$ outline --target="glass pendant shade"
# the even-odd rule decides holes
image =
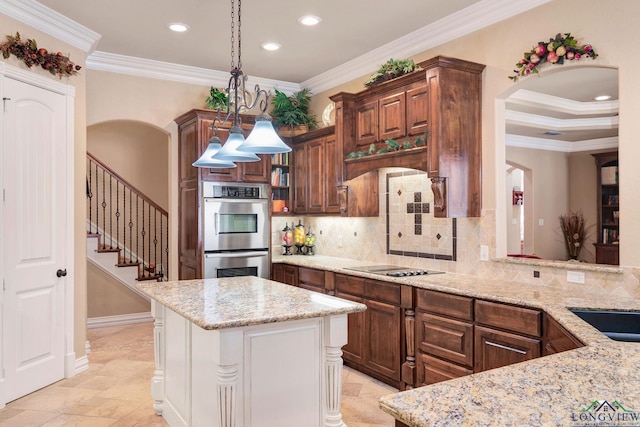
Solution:
[[[208,145],[205,151],[197,161],[191,164],[196,167],[211,168],[235,168],[236,166],[233,162],[224,160],[213,159],[213,156],[221,149],[222,145],[221,140],[217,136],[213,136],[209,141]]]
[[[239,126],[233,126],[230,130],[228,139],[219,151],[214,155],[214,160],[222,160],[232,162],[248,162],[259,161],[260,159],[257,155],[252,152],[248,152],[238,151],[238,147],[245,141],[242,131]]]
[[[260,154],[272,154],[290,152],[291,148],[283,142],[274,129],[272,125],[271,118],[268,114],[264,113],[256,117],[254,128],[244,143],[237,147],[238,151],[255,153]]]

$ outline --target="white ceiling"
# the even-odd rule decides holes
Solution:
[[[321,1],[263,0],[249,0],[242,3],[242,55],[243,69],[249,74],[266,78],[299,83],[448,16],[481,0],[403,0],[399,3],[382,0],[325,0]],[[102,36],[97,47],[99,51],[217,70],[230,70],[231,29],[230,0],[39,0],[39,2],[98,33]],[[309,13],[323,18],[316,27],[305,27],[298,23],[298,18]],[[175,33],[169,30],[167,24],[179,21],[191,26],[187,33]],[[259,46],[267,40],[281,44],[282,48],[276,52],[266,52]]]
[[[518,90],[506,100],[506,139],[507,145],[571,152],[593,150],[617,147],[618,127],[618,69],[598,67],[591,68],[564,66],[557,70],[525,79],[521,82]],[[594,101],[596,95],[610,95],[611,99],[604,101]],[[549,135],[548,132],[560,133],[556,135]]]

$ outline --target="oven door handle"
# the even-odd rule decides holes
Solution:
[[[256,257],[263,257],[268,256],[268,251],[247,251],[245,252],[234,252],[228,253],[230,252],[220,253],[213,253],[205,254],[205,258],[223,258]]]
[[[218,233],[219,221],[219,216],[217,212],[215,212],[214,215],[214,234],[216,235],[220,234]]]

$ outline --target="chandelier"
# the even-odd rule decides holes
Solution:
[[[266,111],[268,107],[271,93],[255,85],[255,95],[250,95],[244,87],[248,78],[242,71],[241,52],[241,0],[238,0],[237,15],[235,11],[235,0],[231,0],[231,75],[226,89],[227,97],[227,114],[223,119],[219,108],[211,126],[213,135],[206,150],[192,166],[210,168],[225,168],[236,167],[235,162],[249,162],[261,160],[256,154],[271,154],[288,152],[292,149],[284,143],[274,130],[271,117]],[[252,110],[259,103],[260,113],[255,119],[255,124],[249,136],[245,139],[241,127],[240,110]],[[217,127],[231,119],[232,120],[228,138],[224,145],[217,135]],[[237,64],[235,53],[237,49]]]

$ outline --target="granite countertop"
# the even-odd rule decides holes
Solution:
[[[422,288],[536,308],[544,310],[584,343],[584,347],[456,379],[382,397],[380,408],[409,426],[571,426],[597,425],[640,426],[640,343],[628,343],[613,341],[570,312],[567,308],[640,310],[640,300],[601,294],[586,294],[579,285],[566,284],[561,287],[549,287],[449,273],[436,275],[395,278],[347,270],[348,267],[376,264],[359,261],[322,256],[275,256],[273,261],[404,284]],[[612,404],[617,401],[622,406],[612,411],[587,409],[595,400]]]
[[[303,319],[358,312],[366,309],[365,305],[330,296],[309,291],[269,280],[250,276],[213,279],[188,280],[168,282],[152,282],[136,284],[138,289],[156,301],[184,317],[200,327],[207,330],[230,328]]]

